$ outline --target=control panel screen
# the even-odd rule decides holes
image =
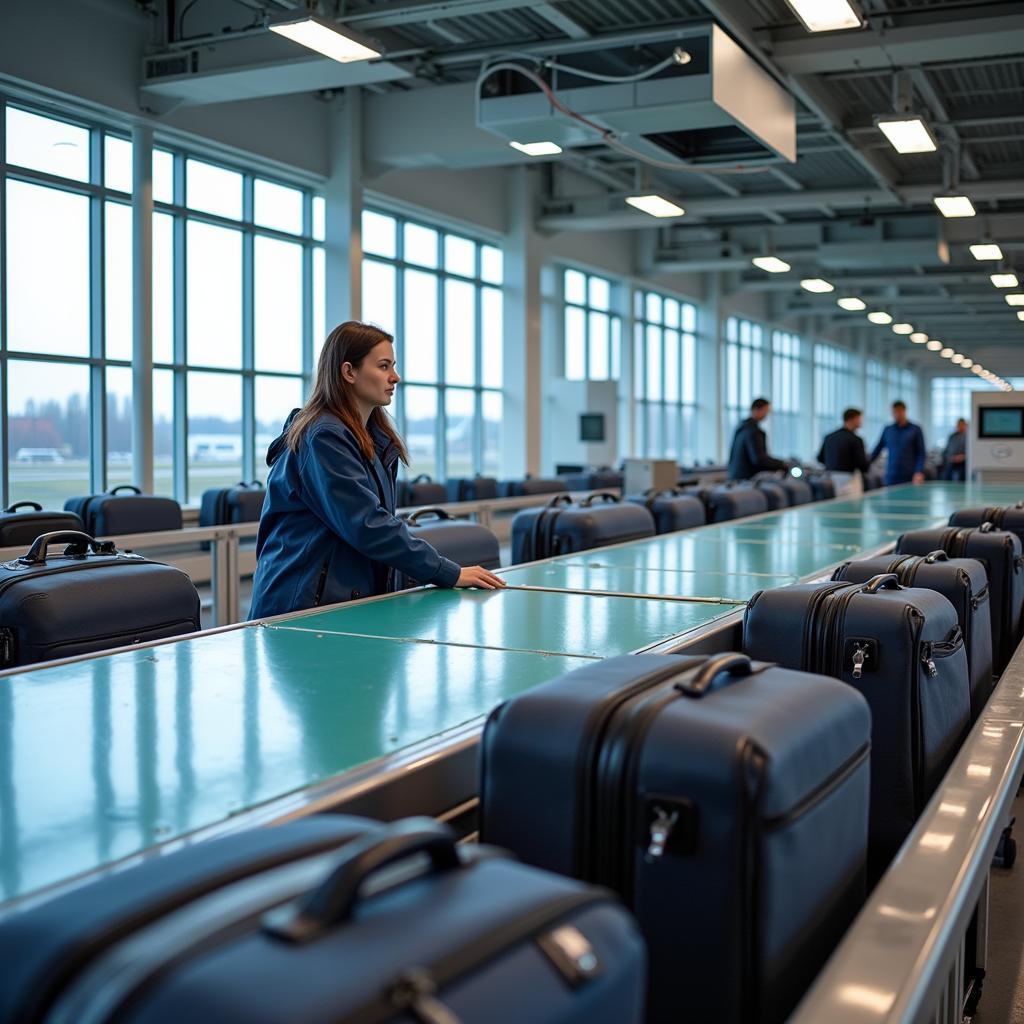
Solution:
[[[979,412],[978,438],[1024,438],[1024,407],[990,407],[980,406]]]
[[[603,413],[584,413],[579,415],[579,433],[581,442],[605,442],[605,417]]]

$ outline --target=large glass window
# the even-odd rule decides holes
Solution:
[[[611,311],[612,286],[610,280],[567,267],[563,276],[564,317],[563,322],[564,344],[564,376],[571,380],[601,380],[618,379],[620,367],[621,319]]]
[[[801,340],[797,335],[776,329],[772,334],[772,388],[770,397],[772,406],[768,429],[771,438],[770,447],[773,452],[784,457],[799,457],[802,449],[802,437],[800,409],[802,358]]]
[[[640,452],[653,458],[672,458],[691,465],[697,461],[697,425],[696,306],[653,292],[636,291],[634,295],[634,388],[637,442]]]
[[[980,390],[993,390],[993,386],[971,374],[958,377],[936,377],[931,380],[931,419],[928,441],[929,446],[944,447],[949,435],[953,433],[958,419],[963,418],[969,421],[971,417],[972,392]]]
[[[153,151],[153,439],[155,491],[195,503],[205,487],[235,482],[252,471],[265,476],[265,448],[303,396],[308,354],[324,328],[323,200],[301,186],[264,177],[161,145]],[[1,316],[0,378],[8,403],[3,456],[4,502],[28,499],[59,507],[67,497],[135,481],[132,460],[133,355],[132,146],[126,137],[74,118],[38,113],[0,102],[0,119],[7,163],[0,174],[5,230],[0,242],[7,301]]]
[[[819,440],[842,424],[842,411],[849,405],[851,375],[854,368],[854,357],[851,352],[830,345],[818,343],[814,348],[814,382],[815,436]]]
[[[726,322],[726,334],[724,380],[725,387],[727,427],[730,432],[744,419],[749,416],[750,406],[755,398],[764,397],[764,332],[760,324],[730,316]]]
[[[398,371],[403,379],[392,408],[409,450],[409,477],[424,473],[436,478],[498,473],[499,434],[502,408],[502,250],[474,238],[369,208],[363,214],[363,318],[394,334]]]

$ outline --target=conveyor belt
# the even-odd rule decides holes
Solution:
[[[939,525],[958,507],[1016,502],[1018,491],[954,483],[889,489],[852,500],[831,501],[509,569],[507,592],[421,590],[217,631],[187,639],[15,673],[0,679],[0,907],[54,885],[252,820],[275,820],[324,805],[306,796],[365,782],[383,771],[410,772],[428,744],[435,750],[473,737],[483,716],[503,699],[584,664],[589,659],[690,641],[731,615],[757,590],[821,575],[839,561],[886,547],[904,530]]]

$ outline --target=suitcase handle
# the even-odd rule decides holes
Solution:
[[[730,682],[736,678],[749,676],[752,672],[751,659],[744,654],[728,654],[707,661],[692,677],[678,680],[673,688],[685,696],[698,699],[706,695],[714,686],[716,679],[724,673],[728,675]]]
[[[119,485],[111,489],[107,492],[110,495],[115,495],[123,491],[127,491],[135,495],[141,495],[142,493],[141,489],[133,485],[122,484],[124,485]]]
[[[433,482],[431,476],[425,473],[423,473],[416,476],[411,482],[412,484],[416,484],[424,482]]]
[[[925,556],[924,561],[927,564],[933,564],[938,561],[948,561],[948,554],[943,550],[937,550],[931,552]]]
[[[996,527],[992,522],[985,522],[978,527],[979,532],[983,533],[987,533],[995,531]]]
[[[613,503],[617,503],[621,500],[617,496],[609,492],[600,492],[589,495],[580,502],[581,507],[591,507],[594,501],[598,499],[603,499]]]
[[[42,511],[42,506],[38,503],[26,500],[14,503],[4,510],[7,513],[13,513],[22,508],[29,508],[35,511]]]
[[[48,545],[64,543],[68,545],[63,553],[67,556],[84,556],[88,548],[98,554],[116,554],[116,547],[112,541],[99,541],[87,534],[79,531],[55,531],[38,536],[26,554],[17,559],[19,564],[27,566],[42,565],[46,563]]]
[[[662,495],[675,496],[685,495],[685,491],[678,487],[661,489],[655,488],[650,488],[643,492],[643,497],[648,498],[654,498]]]
[[[456,518],[444,510],[439,508],[424,508],[412,513],[405,517],[408,524],[417,524],[421,517],[432,515],[441,520],[452,520]]]
[[[359,901],[360,891],[371,875],[388,866],[423,853],[429,857],[433,874],[456,869],[461,863],[455,843],[455,835],[449,827],[426,817],[415,817],[391,824],[347,845],[332,873],[300,902],[268,913],[263,920],[264,929],[275,937],[295,943],[309,942],[350,919]]]
[[[548,504],[544,507],[553,508],[563,505],[569,505],[573,504],[571,495],[567,493],[563,493],[554,496],[546,503]]]
[[[883,589],[897,590],[901,589],[898,576],[893,573],[884,573],[872,577],[862,589],[861,593],[874,594]]]

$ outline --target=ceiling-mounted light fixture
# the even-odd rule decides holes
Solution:
[[[891,315],[884,311],[873,311],[868,313],[867,317],[871,323],[878,325],[887,325],[892,323],[892,319]]]
[[[1017,318],[1022,321],[1024,321],[1024,310],[1022,310],[1017,312]]]
[[[1018,287],[1019,283],[1016,273],[1006,272],[1001,273],[993,273],[990,277],[992,284],[997,288],[1013,288]]]
[[[677,217],[682,216],[685,212],[683,208],[659,195],[655,194],[626,196],[626,203],[653,217],[660,218]]]
[[[866,307],[865,301],[857,297],[845,297],[837,300],[837,304],[843,309],[849,311],[863,311]]]
[[[913,325],[906,323],[894,323],[891,328],[894,333],[898,335],[911,335],[914,331]]]
[[[985,368],[981,364],[975,363],[971,367],[972,372],[978,375],[982,375],[985,371]]]
[[[973,363],[971,359],[966,357],[962,359],[960,366],[966,369],[973,369]]]
[[[288,38],[341,63],[347,63],[373,59],[381,56],[381,51],[375,48],[371,41],[339,24],[307,11],[301,14],[293,13],[269,21],[266,26],[273,32]]]
[[[1007,303],[1011,306],[1017,307],[1018,306],[1024,306],[1024,293],[1009,293],[1004,296]]]
[[[937,142],[926,120],[921,115],[895,114],[877,118],[875,123],[898,153],[907,154],[934,152],[937,148]]]
[[[929,340],[929,336],[924,332],[917,331],[910,334],[910,341],[916,344],[924,344]]]
[[[930,351],[940,351],[943,347],[942,342],[938,340],[932,339],[927,342],[926,348]]]
[[[769,273],[785,273],[792,269],[790,264],[779,258],[773,255],[765,255],[752,258],[752,264],[758,268]]]
[[[1002,259],[1003,255],[999,245],[992,243],[977,243],[969,246],[970,251],[974,258],[979,261],[997,261]]]
[[[528,143],[521,143],[517,141],[510,141],[510,146],[520,152],[532,157],[555,155],[562,153],[562,148],[554,142],[548,141],[540,141]]]
[[[863,27],[864,19],[854,0],[786,0],[789,6],[809,32],[821,32],[853,29]]]
[[[800,280],[801,287],[809,292],[816,293],[828,293],[834,291],[834,286],[829,282],[820,278],[808,278]]]
[[[959,365],[963,363],[965,358],[962,354],[954,353],[950,358],[952,363]]]
[[[962,195],[943,195],[934,197],[934,202],[940,213],[946,218],[961,218],[972,217],[976,215],[976,211],[969,197]]]
[[[941,348],[940,355],[941,357],[947,359],[952,359],[955,353],[955,350],[949,347]]]

